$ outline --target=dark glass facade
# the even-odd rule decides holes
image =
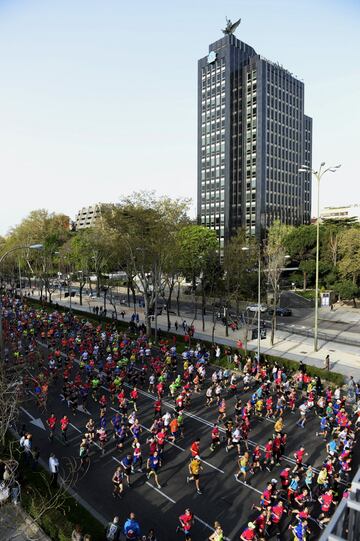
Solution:
[[[216,229],[218,234],[220,246],[242,225],[249,234],[261,236],[276,218],[285,223],[296,225],[310,222],[311,186],[310,175],[297,172],[302,164],[311,165],[312,120],[304,114],[304,85],[283,67],[261,57],[251,47],[237,39],[234,35],[227,35],[209,46],[209,55],[199,60],[198,67],[198,220],[200,224]]]

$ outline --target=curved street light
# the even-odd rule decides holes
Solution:
[[[325,162],[322,162],[317,172],[310,167],[306,165],[302,165],[299,170],[299,172],[310,173],[316,178],[317,184],[317,220],[316,224],[317,228],[316,237],[316,266],[315,289],[315,308],[314,331],[314,351],[317,352],[318,350],[318,300],[319,278],[319,244],[320,200],[320,181],[324,174],[328,172],[336,172],[341,166],[341,164],[326,167]]]

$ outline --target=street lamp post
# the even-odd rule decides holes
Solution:
[[[322,162],[319,169],[317,171],[313,170],[307,165],[302,165],[298,172],[310,173],[316,178],[317,184],[317,200],[316,243],[316,264],[315,287],[315,297],[314,332],[314,351],[317,352],[318,350],[318,301],[319,279],[319,249],[320,217],[320,181],[324,174],[328,172],[334,172],[341,167],[341,164],[334,166],[326,167],[325,162]]]
[[[32,244],[34,245],[22,246],[18,246],[11,249],[4,253],[0,258],[0,265],[7,256],[15,251],[23,249],[31,249],[40,250],[44,247],[43,246],[42,244]],[[2,318],[2,294],[0,291],[0,358],[2,362],[4,359],[4,348]]]

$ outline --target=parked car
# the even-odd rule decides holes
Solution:
[[[257,303],[255,304],[251,304],[246,307],[246,310],[252,312],[258,312],[259,306]],[[267,310],[267,306],[264,304],[260,304],[260,312],[266,312]]]
[[[287,317],[292,315],[292,310],[288,308],[278,307],[276,309],[276,315],[282,317]],[[272,308],[268,310],[269,315],[273,315],[274,311],[274,309]]]

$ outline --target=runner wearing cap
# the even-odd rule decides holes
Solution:
[[[243,541],[251,541],[256,539],[256,534],[255,529],[256,531],[256,526],[253,522],[249,522],[247,526],[240,536],[240,539]]]
[[[200,471],[203,470],[200,458],[197,454],[190,462],[188,466],[189,474],[190,474],[187,478],[187,483],[188,483],[193,480],[194,480],[197,493],[202,494],[201,490],[200,489],[200,483],[199,479]]]

